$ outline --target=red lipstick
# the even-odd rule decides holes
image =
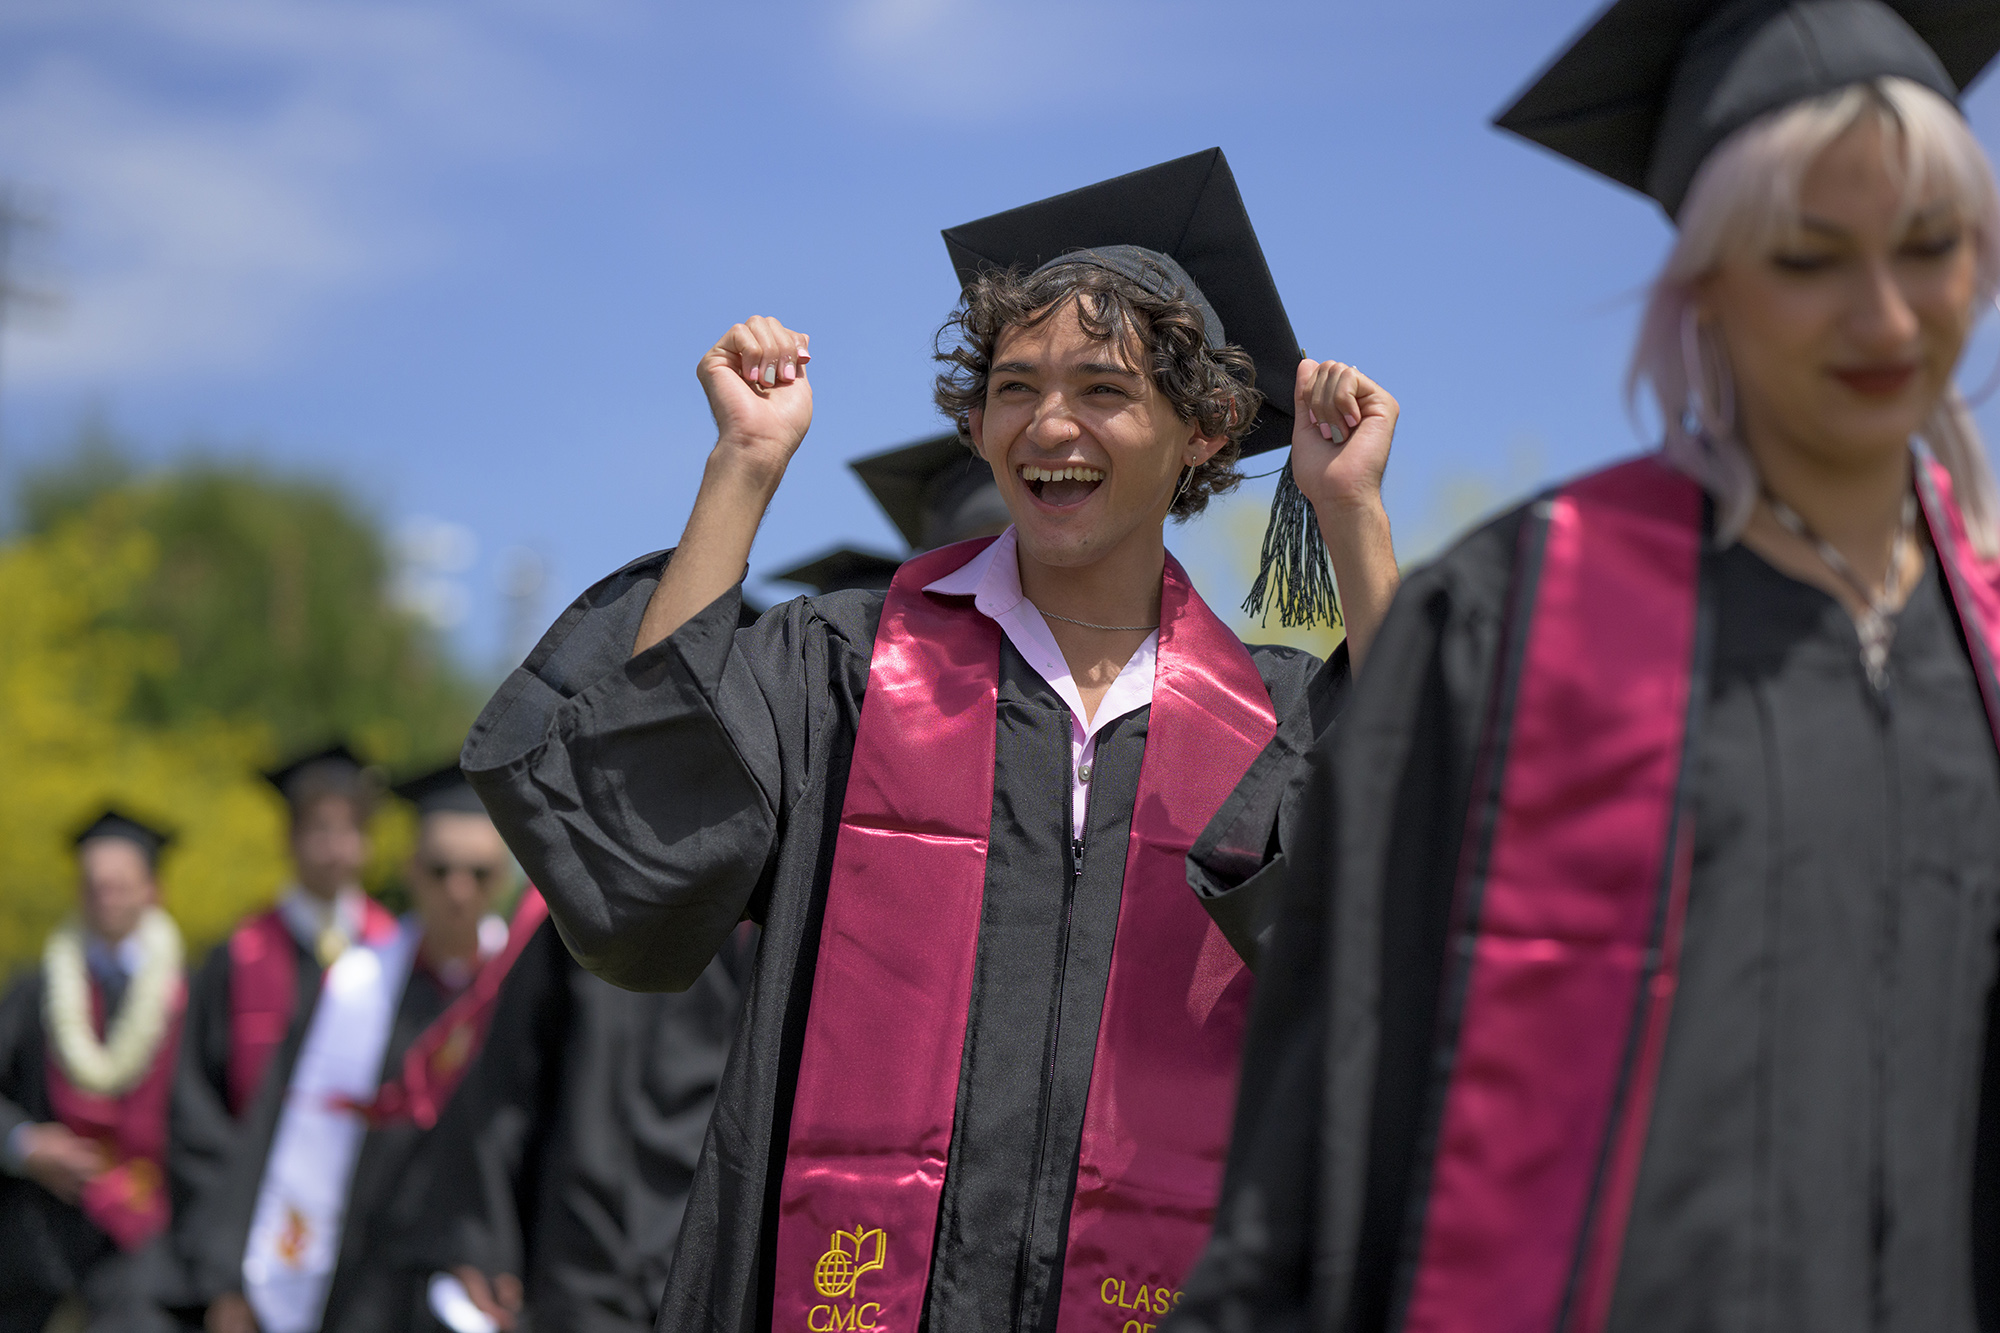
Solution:
[[[1876,365],[1838,369],[1832,372],[1837,379],[1857,393],[1867,397],[1885,398],[1894,396],[1907,387],[1916,375],[1918,366],[1908,363],[1897,365]]]

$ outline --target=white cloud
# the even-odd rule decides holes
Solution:
[[[22,188],[51,223],[22,278],[61,294],[57,310],[12,329],[6,350],[10,382],[24,388],[70,388],[169,376],[247,372],[275,357],[324,303],[418,265],[440,247],[428,231],[422,187],[433,174],[547,149],[558,121],[534,60],[535,37],[550,24],[589,20],[590,5],[545,19],[528,0],[461,9],[361,0],[11,0],[0,21],[0,177]]]
[[[905,110],[926,110],[953,120],[1002,98],[1016,104],[1077,104],[1137,89],[1158,75],[1141,52],[1155,34],[1176,22],[1175,10],[1164,0],[1019,0],[1002,6],[962,0],[848,0],[837,12],[835,35],[857,94]]]

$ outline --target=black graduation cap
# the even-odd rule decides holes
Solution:
[[[323,766],[345,778],[363,783],[370,770],[344,743],[337,742],[327,747],[296,758],[262,774],[289,802],[293,801],[298,779],[308,771]]]
[[[160,854],[173,840],[172,835],[112,807],[105,810],[74,835],[73,845],[79,848],[88,842],[103,838],[119,838],[137,845],[145,855],[149,865],[156,864]]]
[[[893,557],[850,548],[838,548],[790,569],[773,575],[774,579],[810,587],[818,594],[850,589],[880,590],[887,589],[901,561]]]
[[[454,762],[439,769],[413,777],[390,788],[395,794],[416,805],[421,816],[444,812],[486,815],[486,809],[465,777],[458,763]]]
[[[1990,0],[1615,0],[1494,123],[1655,199],[1676,216],[1701,163],[1726,137],[1767,112],[1862,81],[1900,75],[1954,100],[2000,50],[2000,5]]]
[[[1292,401],[1300,348],[1225,157],[1219,146],[943,231],[944,241],[963,287],[986,268],[1034,270],[1067,259],[1111,269],[1159,294],[1172,287],[1203,311],[1210,344],[1235,343],[1251,356],[1264,402],[1240,449],[1245,457],[1290,445]],[[1243,608],[1251,614],[1275,605],[1285,625],[1340,619],[1331,571],[1312,512],[1286,466],[1275,494],[1257,579]]]
[[[1252,356],[1265,403],[1242,447],[1246,456],[1289,445],[1293,388],[1300,348],[1223,152],[1219,146],[945,230],[942,235],[962,286],[988,268],[1032,270],[1081,250],[1097,251],[1095,258],[1152,290],[1161,271],[1185,288],[1181,294],[1215,318],[1209,338],[1239,345]],[[1130,254],[1132,247],[1155,253],[1149,257]],[[1168,261],[1148,267],[1144,258]]]
[[[851,467],[913,549],[922,552],[968,538],[1000,532],[1011,522],[987,464],[955,430],[849,462]]]

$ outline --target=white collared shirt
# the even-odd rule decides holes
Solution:
[[[1096,734],[1111,722],[1151,704],[1158,650],[1158,630],[1149,634],[1122,668],[1089,720],[1079,690],[1049,625],[1037,608],[1024,597],[1020,582],[1016,533],[1012,526],[963,567],[925,586],[925,592],[973,596],[975,609],[997,623],[1026,662],[1043,677],[1069,709],[1072,720],[1072,837],[1082,838],[1093,765]]]
[[[109,981],[128,982],[137,975],[145,956],[136,929],[114,945],[86,929],[84,936],[85,961],[91,975],[103,983]]]
[[[330,927],[338,932],[349,946],[362,938],[366,924],[365,894],[351,887],[339,890],[331,903],[312,894],[295,883],[281,895],[276,905],[281,919],[300,946],[308,952],[317,953],[321,933]]]

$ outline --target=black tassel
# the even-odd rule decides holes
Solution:
[[[1283,627],[1289,628],[1323,622],[1335,626],[1343,624],[1333,573],[1312,506],[1296,485],[1288,462],[1281,472],[1261,550],[1259,573],[1241,608],[1246,614],[1260,616],[1259,625],[1266,623],[1271,609],[1276,607]]]

